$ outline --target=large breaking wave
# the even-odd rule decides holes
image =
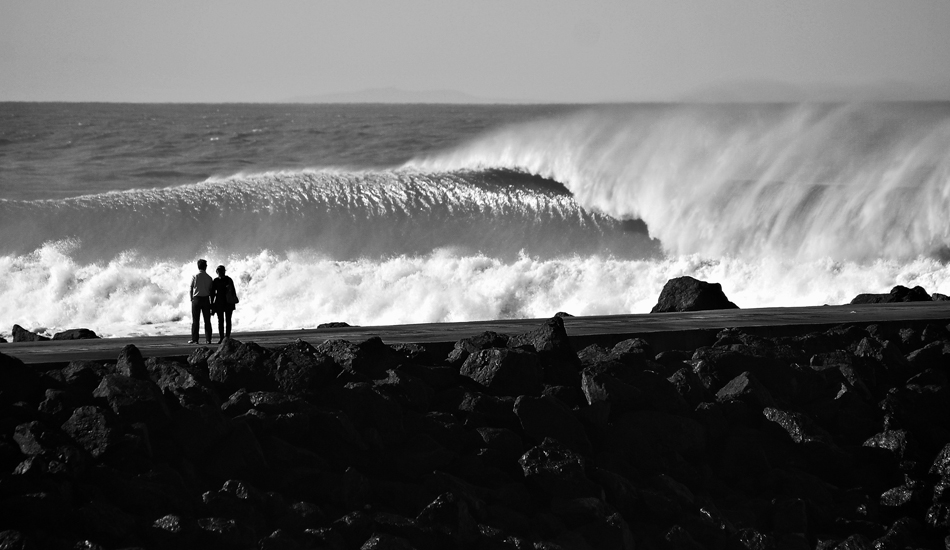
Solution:
[[[107,260],[127,250],[153,258],[189,259],[211,247],[225,255],[255,253],[262,250],[282,252],[307,250],[332,259],[381,258],[404,254],[424,254],[445,246],[509,259],[523,253],[547,258],[567,254],[601,254],[641,258],[657,254],[658,247],[647,238],[642,227],[581,208],[564,188],[556,183],[510,171],[457,171],[450,173],[428,173],[405,169],[396,171],[348,172],[320,170],[240,176],[174,188],[116,192],[59,200],[29,201],[0,201],[0,232],[19,236],[2,244],[3,251],[23,254],[47,242],[68,239],[76,243],[72,254],[88,260]]]
[[[585,111],[572,116],[503,129],[448,153],[415,160],[410,167],[441,171],[487,167],[516,169],[562,182],[580,205],[619,218],[641,218],[669,253],[754,258],[782,257],[866,261],[881,259],[907,260],[922,255],[945,255],[950,241],[950,104],[890,104],[759,106],[656,107],[652,109],[606,108]]]

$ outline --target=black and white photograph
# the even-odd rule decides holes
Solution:
[[[297,550],[887,550],[950,549],[950,0],[592,0],[420,0],[0,1],[0,550],[224,549]]]

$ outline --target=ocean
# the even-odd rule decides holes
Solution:
[[[0,103],[0,336],[9,337],[14,323],[47,334],[82,326],[105,336],[189,334],[191,321],[186,292],[198,258],[227,266],[242,299],[233,317],[236,331],[309,328],[328,322],[374,325],[517,318],[650,312],[666,280],[683,274],[721,284],[728,298],[743,308],[847,303],[859,292],[886,292],[897,284],[950,294],[950,103],[677,105],[669,104],[570,105],[405,105]]]

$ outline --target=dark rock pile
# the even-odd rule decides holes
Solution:
[[[130,345],[111,363],[76,361],[40,372],[0,353],[0,548],[210,548],[416,550],[849,549],[943,548],[950,529],[950,335],[940,324],[846,326],[798,337],[767,338],[724,329],[713,346],[657,353],[641,338],[574,351],[558,316],[529,334],[509,335],[488,332],[458,342],[445,358],[418,346],[331,340],[314,347],[300,340],[276,350],[228,339],[216,349],[198,348],[187,359],[145,358]]]

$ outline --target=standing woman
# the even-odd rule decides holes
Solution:
[[[219,339],[218,343],[222,342],[224,338],[230,338],[232,322],[232,314],[235,308],[235,305],[239,302],[233,280],[229,277],[225,275],[225,266],[219,265],[216,269],[217,276],[212,283],[212,307],[217,316],[218,322]]]

